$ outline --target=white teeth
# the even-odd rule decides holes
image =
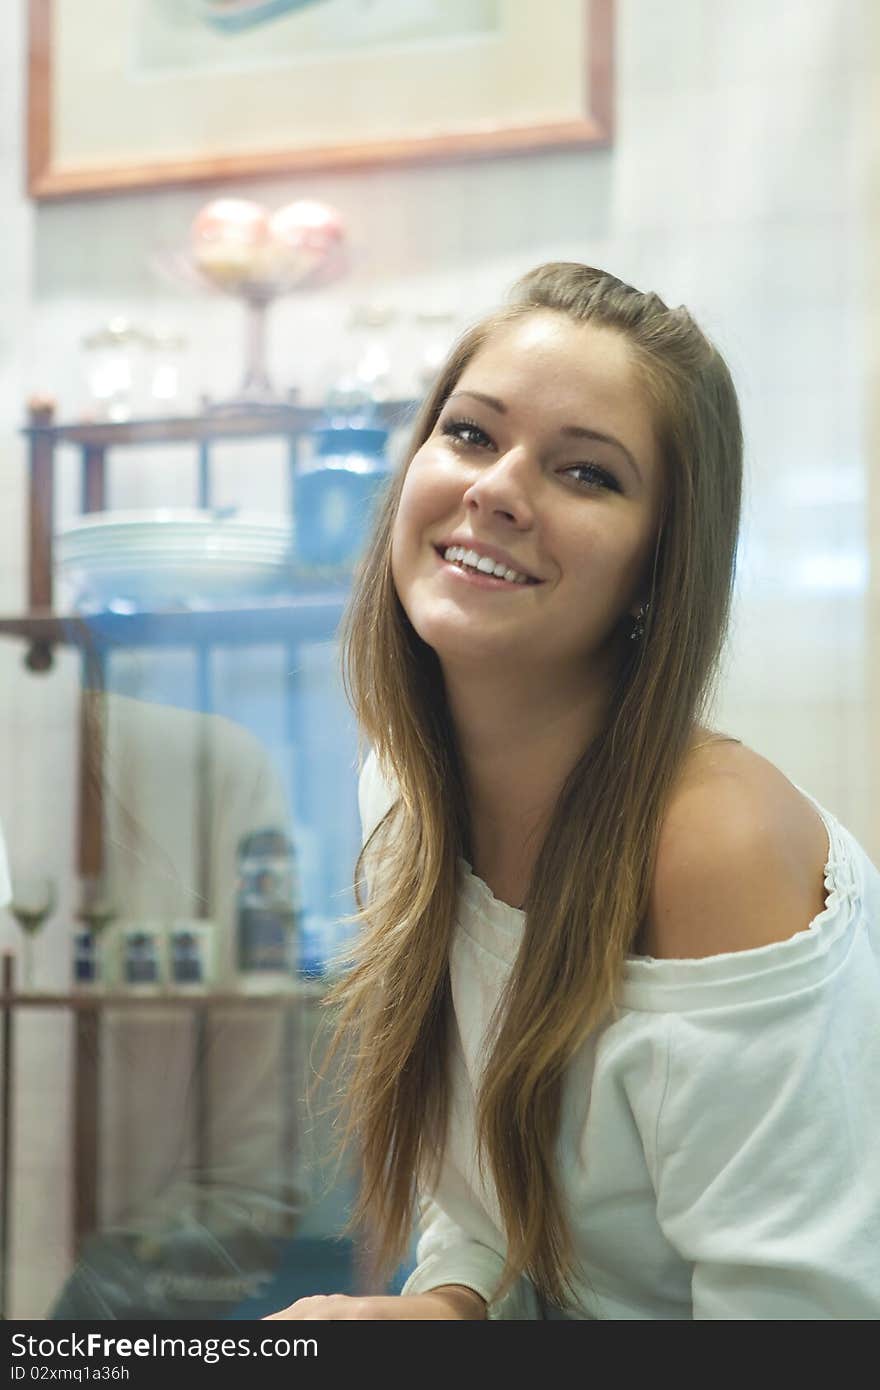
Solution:
[[[465,549],[459,546],[450,546],[444,552],[444,560],[472,568],[484,573],[505,579],[509,582],[524,584],[528,582],[527,576],[507,567],[500,562],[496,562],[485,556],[480,556],[476,551]]]

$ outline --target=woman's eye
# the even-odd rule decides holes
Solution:
[[[445,421],[441,428],[441,434],[465,445],[487,443],[492,443],[487,434],[473,421],[465,419],[453,419]]]
[[[588,475],[584,481],[588,482],[590,486],[598,485],[616,491],[621,491],[620,487],[615,478],[599,466],[592,463],[573,466],[563,471],[574,474],[581,473]]]

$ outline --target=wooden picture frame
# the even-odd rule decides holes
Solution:
[[[555,0],[548,26],[546,0],[482,0],[470,10],[495,17],[484,33],[447,34],[403,49],[379,43],[341,48],[327,56],[312,50],[285,65],[267,46],[297,14],[265,21],[257,38],[226,36],[224,41],[267,45],[262,65],[212,69],[208,65],[132,72],[132,31],[145,11],[134,6],[161,5],[164,0],[88,0],[89,34],[80,34],[83,0],[29,0],[27,192],[38,200],[292,174],[473,159],[553,149],[609,146],[613,131],[613,0]],[[302,0],[301,16],[318,14],[322,0]],[[254,130],[242,133],[236,113],[245,113]],[[206,47],[222,40],[198,37]]]

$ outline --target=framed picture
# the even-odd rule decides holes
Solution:
[[[608,146],[612,137],[613,0],[446,0],[87,0],[29,0],[28,192],[37,199],[311,171],[465,159],[555,148]]]

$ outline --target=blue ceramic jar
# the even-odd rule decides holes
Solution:
[[[374,424],[325,424],[314,431],[312,456],[300,463],[296,472],[294,502],[295,508],[296,562],[306,568],[354,568],[362,552],[375,519],[377,505],[392,472],[386,455],[388,431]]]

